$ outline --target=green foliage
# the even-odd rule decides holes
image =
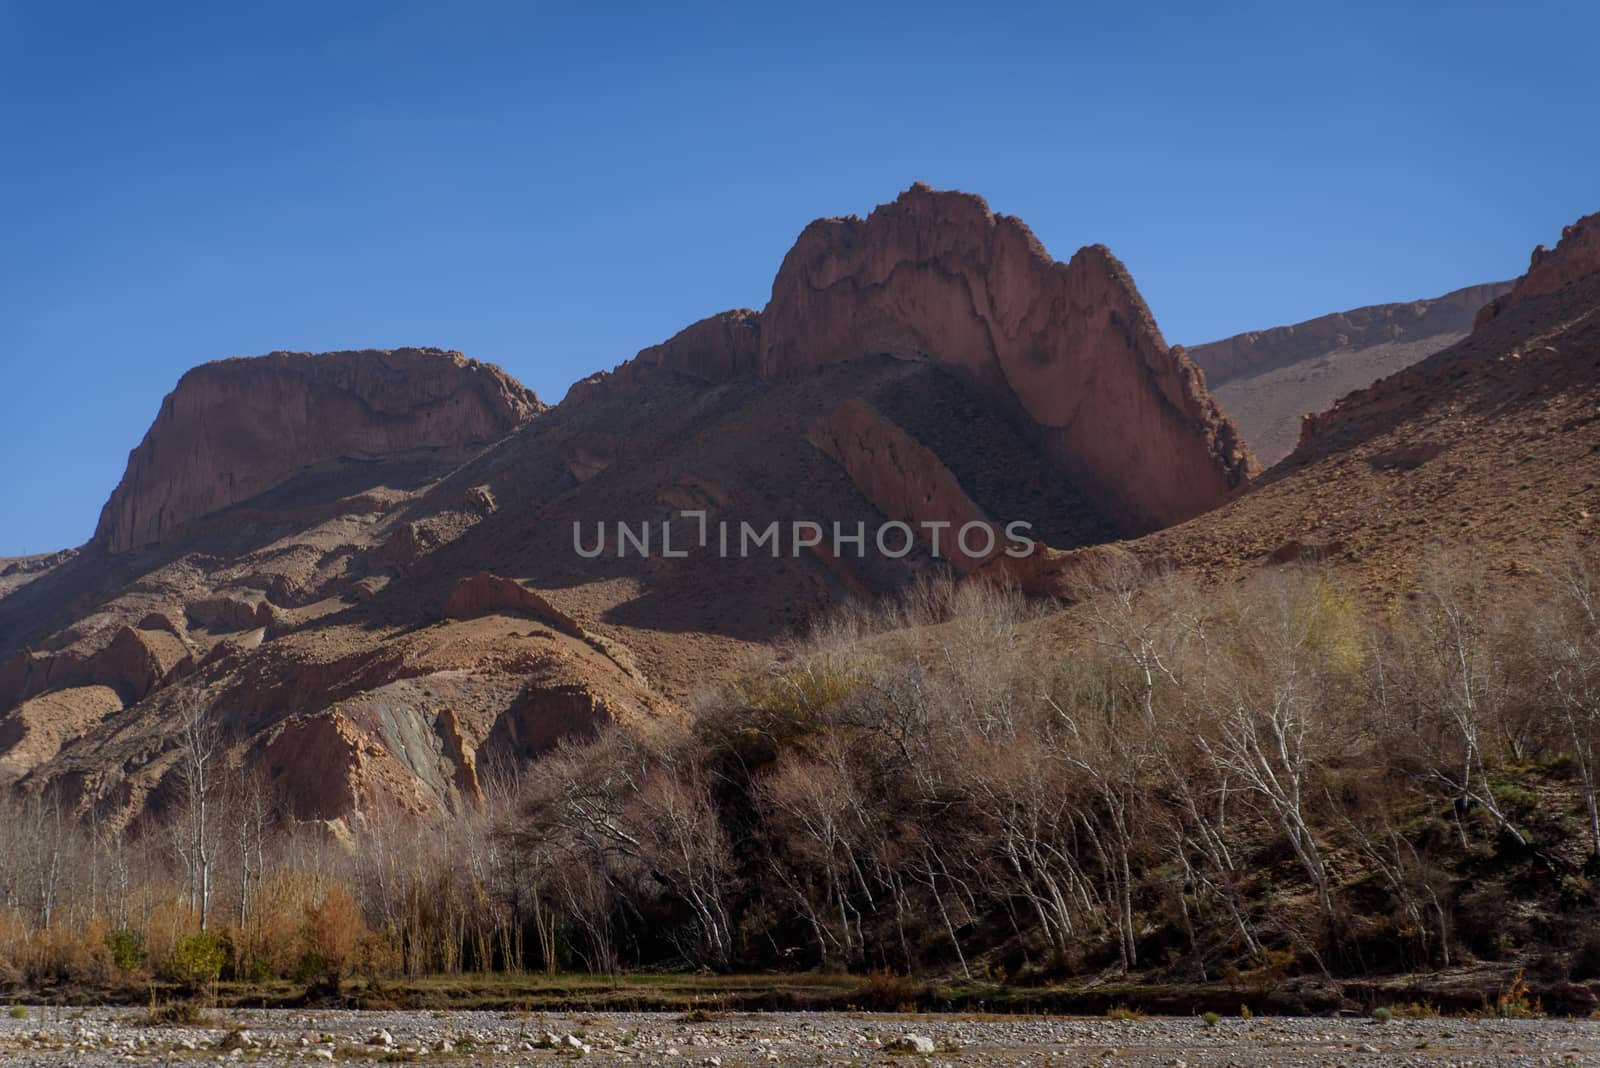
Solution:
[[[1221,1015],[1213,1011],[1207,1011],[1201,1015],[1200,1019],[1203,1025],[1207,1027],[1215,1027],[1222,1019]]]
[[[1394,1015],[1393,1010],[1385,1006],[1379,1006],[1373,1010],[1372,1015],[1373,1020],[1380,1024],[1385,1024],[1391,1021]]]
[[[13,1019],[21,1020],[28,1018],[28,1011],[26,1007],[19,1005],[12,1005],[8,1011],[8,1015]]]
[[[177,940],[167,967],[168,977],[186,988],[197,989],[218,979],[227,956],[227,948],[224,942],[212,932],[200,931]]]
[[[135,972],[145,961],[145,953],[142,934],[137,931],[126,929],[114,929],[105,934],[105,944],[117,969],[124,973]]]

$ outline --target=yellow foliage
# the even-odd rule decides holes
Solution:
[[[1365,623],[1359,608],[1348,594],[1334,587],[1324,578],[1318,578],[1301,604],[1307,641],[1322,662],[1339,681],[1353,681],[1361,672],[1364,662],[1364,643]]]

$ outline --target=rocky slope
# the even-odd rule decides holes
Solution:
[[[407,454],[459,460],[474,448],[500,437],[543,409],[537,397],[494,366],[435,349],[399,349],[312,354],[279,352],[248,360],[234,359],[205,364],[185,374],[163,404],[144,440],[131,452],[127,471],[102,512],[94,538],[115,553],[164,541],[183,523],[256,496],[318,465],[358,463]]]
[[[1293,325],[1256,331],[1186,349],[1188,357],[1205,372],[1207,383],[1222,408],[1237,422],[1248,445],[1268,466],[1284,458],[1297,443],[1301,416],[1329,408],[1344,394],[1367,386],[1458,341],[1468,333],[1479,309],[1511,289],[1509,281],[1468,287],[1428,300],[1371,306],[1324,316]]]
[[[1541,244],[1531,254],[1529,269],[1515,284],[1510,292],[1499,296],[1478,313],[1474,326],[1485,325],[1518,304],[1539,296],[1556,293],[1586,278],[1600,268],[1600,212],[1585,217],[1564,228],[1563,234],[1554,251]]]
[[[1568,542],[1593,540],[1600,506],[1600,255],[1592,238],[1593,216],[1571,228],[1554,251],[1535,253],[1533,270],[1484,314],[1471,335],[1415,364],[1345,397],[1329,411],[1306,417],[1297,449],[1241,498],[1193,522],[1151,535],[1134,546],[1146,560],[1222,573],[1298,560],[1324,560],[1340,578],[1381,602],[1403,590],[1422,557],[1441,548],[1470,553],[1476,563],[1505,578],[1527,573]]]

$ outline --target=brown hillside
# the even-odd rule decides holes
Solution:
[[[1429,545],[1469,546],[1492,570],[1512,574],[1533,565],[1542,551],[1569,538],[1593,539],[1600,505],[1600,259],[1592,244],[1579,239],[1541,257],[1549,268],[1570,280],[1558,286],[1517,287],[1470,336],[1414,365],[1344,398],[1332,410],[1306,419],[1299,445],[1289,457],[1259,480],[1247,495],[1202,518],[1142,539],[1135,548],[1147,558],[1212,570],[1271,565],[1289,559],[1324,558],[1378,599],[1399,591]]]
[[[1330,408],[1339,398],[1413,364],[1467,336],[1479,309],[1511,288],[1510,282],[1467,287],[1434,299],[1366,307],[1325,316],[1289,326],[1251,332],[1186,349],[1187,355],[1205,372],[1207,383],[1219,404],[1238,425],[1251,449],[1269,467],[1288,455],[1298,441],[1301,416]]]

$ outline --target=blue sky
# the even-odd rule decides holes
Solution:
[[[793,5],[401,3],[141,4],[0,0],[0,422],[0,556],[82,543],[164,395],[186,368],[209,359],[270,351],[436,344],[501,364],[552,402],[575,380],[724,307],[764,305],[777,264],[805,222],[818,215],[864,214],[916,180],[983,193],[995,209],[1023,217],[1059,259],[1086,243],[1105,242],[1128,264],[1170,341],[1192,343],[1373,302],[1417,298],[1521,272],[1531,247],[1600,205],[1597,85],[1585,55],[1600,31],[1594,4],[1168,5]]]

